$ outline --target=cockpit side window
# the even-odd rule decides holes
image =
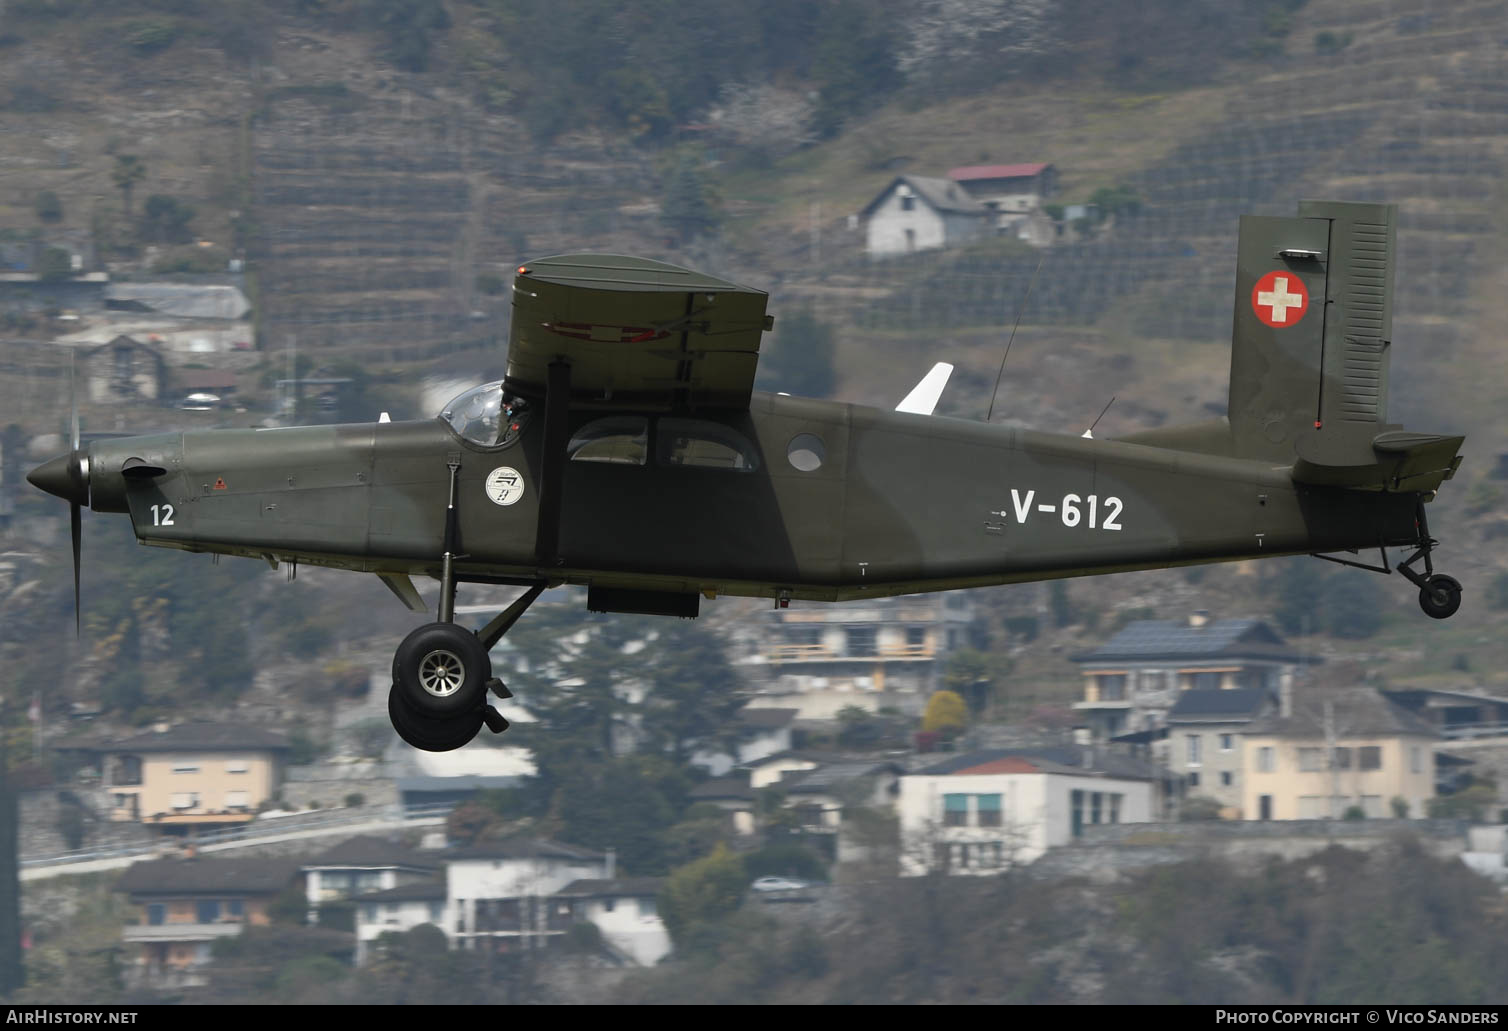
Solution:
[[[504,447],[518,439],[528,418],[529,408],[525,399],[503,392],[501,381],[495,381],[467,391],[457,397],[442,411],[441,416],[456,434],[466,441],[484,448]]]
[[[641,416],[613,416],[589,422],[576,431],[567,445],[567,455],[570,461],[636,465],[643,466],[647,460],[648,419]]]
[[[725,469],[744,472],[752,471],[758,467],[757,451],[743,435],[729,427],[711,421],[662,417],[657,425],[657,462],[662,465]]]

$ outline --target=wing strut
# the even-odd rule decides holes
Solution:
[[[571,367],[569,363],[558,359],[549,364],[545,408],[545,420],[536,541],[536,564],[542,568],[559,565],[558,547],[565,455],[569,431],[569,407],[571,383]]]

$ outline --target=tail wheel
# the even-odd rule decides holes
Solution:
[[[468,744],[483,726],[483,714],[480,706],[471,712],[441,719],[425,717],[412,711],[401,694],[399,685],[395,683],[390,690],[388,704],[390,720],[401,739],[413,747],[424,751],[439,752],[454,750]]]
[[[430,623],[413,630],[398,647],[393,664],[393,681],[409,711],[419,716],[442,720],[478,709],[485,703],[488,682],[491,677],[490,661],[486,649],[473,633],[452,623]]]
[[[1461,603],[1462,585],[1452,577],[1442,574],[1435,574],[1427,579],[1420,590],[1419,599],[1422,610],[1432,618],[1444,619],[1454,614],[1459,608]]]

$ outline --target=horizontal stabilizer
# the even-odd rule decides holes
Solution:
[[[1461,460],[1458,452],[1465,437],[1391,430],[1371,438],[1369,455],[1356,454],[1347,461],[1340,461],[1303,439],[1297,445],[1298,459],[1293,468],[1294,482],[1314,485],[1397,492],[1431,491],[1453,475]]]
[[[953,370],[953,365],[946,363],[937,363],[905,398],[896,406],[895,411],[915,414],[930,415],[934,410]]]

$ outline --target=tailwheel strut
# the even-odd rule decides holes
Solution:
[[[1422,497],[1416,504],[1416,529],[1415,550],[1408,558],[1398,563],[1395,569],[1419,589],[1419,603],[1424,613],[1435,619],[1446,619],[1460,608],[1463,586],[1453,577],[1433,571],[1432,552],[1439,542],[1430,536]],[[1378,566],[1330,555],[1315,553],[1315,557],[1340,564],[1375,572],[1390,573],[1385,547],[1379,547],[1382,564]],[[1425,567],[1422,573],[1412,567],[1422,559]]]
[[[1398,571],[1419,588],[1419,603],[1425,614],[1436,619],[1444,619],[1454,614],[1460,607],[1462,596],[1462,586],[1456,578],[1433,571],[1432,550],[1439,543],[1429,535],[1422,499],[1417,506],[1416,525],[1419,534],[1416,551],[1407,559],[1398,564]],[[1425,569],[1422,574],[1411,567],[1422,557]]]

